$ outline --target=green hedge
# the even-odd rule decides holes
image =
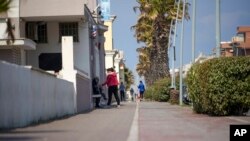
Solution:
[[[224,115],[241,114],[250,108],[250,57],[225,57],[223,58],[212,59],[200,64],[194,64],[188,73],[187,78],[187,84],[190,97],[193,103],[194,111],[200,113],[204,113],[212,115]]]
[[[169,92],[171,84],[171,79],[169,78],[162,78],[164,79],[157,80],[152,86],[148,86],[145,92],[145,98],[149,100],[157,101],[162,102],[167,102],[169,100],[170,94]]]

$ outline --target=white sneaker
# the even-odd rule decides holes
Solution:
[[[120,108],[120,105],[117,105],[117,108]]]

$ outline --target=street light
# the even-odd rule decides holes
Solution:
[[[193,7],[192,14],[192,63],[196,62],[195,61],[195,46],[196,38],[195,34],[196,30],[196,0],[193,0],[193,5],[192,9]]]
[[[220,31],[220,0],[216,0],[216,57],[220,57],[220,52],[221,54],[220,47],[221,34]]]
[[[184,18],[185,14],[186,0],[183,0],[183,6],[182,17],[181,32],[181,36],[180,51],[180,72],[179,70],[180,76],[180,89],[179,100],[179,104],[182,105],[183,105],[182,97],[183,95],[183,47],[184,31]]]
[[[173,60],[172,64],[173,62],[172,67],[172,81],[173,79],[172,86],[171,87],[175,89],[176,89],[175,78],[175,59],[176,61],[175,52],[176,40],[177,32],[176,34],[177,30],[177,26],[179,13],[180,4],[180,0],[178,0],[177,13],[175,20],[175,28],[174,32],[173,45],[173,58],[172,62]]]

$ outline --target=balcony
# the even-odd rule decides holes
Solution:
[[[232,42],[244,42],[245,38],[244,40],[244,37],[239,36],[236,36],[232,37]]]

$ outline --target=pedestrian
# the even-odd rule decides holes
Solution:
[[[93,94],[96,95],[100,94],[99,83],[99,78],[98,77],[94,77],[92,81],[92,86]],[[100,108],[100,104],[99,106],[100,101],[100,97],[96,97],[95,102],[95,106],[96,108]]]
[[[130,92],[131,100],[134,101],[134,90],[131,86]]]
[[[125,101],[125,87],[123,83],[124,82],[121,82],[119,88],[120,95],[120,99],[121,101]]]
[[[120,105],[120,100],[118,94],[118,84],[117,75],[113,68],[108,68],[107,71],[108,74],[106,80],[102,85],[102,86],[107,85],[108,87],[108,101],[107,105],[110,106],[111,104],[112,98],[112,94],[114,94],[114,96],[117,102],[117,106],[119,109]]]
[[[138,84],[139,96],[139,97],[141,101],[144,97],[145,86],[144,85],[142,81],[141,80],[139,86]]]

